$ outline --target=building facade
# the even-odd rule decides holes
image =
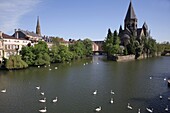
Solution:
[[[10,55],[14,55],[19,54],[19,51],[23,48],[21,47],[26,46],[30,43],[31,43],[31,41],[26,39],[22,39],[21,37],[21,39],[13,37],[14,36],[10,36],[4,33],[3,34],[0,30],[0,59],[1,63],[3,59],[4,58],[8,59]]]

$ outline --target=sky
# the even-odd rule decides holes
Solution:
[[[1,0],[0,7],[0,31],[10,35],[14,34],[14,30],[19,28],[23,30],[34,31],[34,33],[36,29],[37,17],[38,15],[40,19],[41,33],[42,35],[51,36],[56,36],[61,37],[67,40],[71,38],[72,39],[82,39],[89,38],[94,41],[99,40],[104,40],[107,34],[109,27],[112,31],[119,30],[120,25],[124,26],[124,19],[126,15],[130,0]],[[138,28],[142,27],[143,23],[146,22],[151,32],[151,36],[158,42],[170,41],[170,0],[131,0],[134,8],[135,13],[138,19]]]

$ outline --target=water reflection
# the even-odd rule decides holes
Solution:
[[[48,112],[51,113],[57,112],[64,113],[93,113],[97,107],[101,106],[101,112],[106,113],[116,112],[117,113],[137,113],[139,108],[142,113],[147,113],[146,107],[153,108],[155,113],[161,113],[165,112],[165,108],[169,105],[170,107],[170,102],[168,99],[170,93],[170,89],[167,88],[167,81],[164,80],[165,77],[170,79],[170,71],[169,67],[170,63],[170,57],[164,57],[154,58],[143,60],[124,62],[112,62],[108,61],[102,56],[95,56],[91,59],[81,60],[69,63],[61,64],[53,64],[49,67],[32,67],[28,69],[24,70],[12,71],[0,71],[0,89],[7,89],[7,93],[0,93],[0,112],[7,113],[11,113],[15,112],[20,113],[26,112],[33,113],[37,113],[39,109],[46,107]],[[39,100],[45,98],[46,98],[46,103],[39,103]],[[132,110],[128,110],[127,106],[128,102],[133,108]],[[53,104],[52,100],[57,96],[57,102]],[[36,86],[41,86],[40,90],[36,90]],[[93,96],[93,92],[97,89],[97,94]],[[114,100],[113,104],[110,104],[111,98]],[[46,93],[43,95],[39,94],[42,92]],[[115,94],[111,94],[111,89]],[[162,99],[160,99],[160,94],[162,95]],[[152,79],[148,78],[152,75]],[[51,71],[48,71],[50,67]]]

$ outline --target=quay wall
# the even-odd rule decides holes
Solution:
[[[135,55],[127,55],[123,56],[119,55],[121,56],[117,55],[119,56],[115,56],[111,59],[114,61],[121,62],[121,61],[125,61],[136,60]],[[149,58],[154,56],[151,55],[147,56],[146,54],[144,54],[140,55],[137,59],[144,59]],[[155,56],[161,56],[161,53],[155,53]]]

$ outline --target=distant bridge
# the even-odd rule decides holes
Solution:
[[[104,52],[102,46],[103,48],[104,41],[93,41],[92,48],[93,54],[97,54],[102,55],[100,54],[106,53]]]
[[[170,50],[163,50],[165,51],[161,54],[164,56],[170,56]]]

